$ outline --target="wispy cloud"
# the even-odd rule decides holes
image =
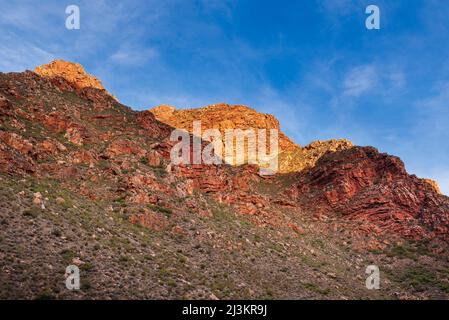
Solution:
[[[362,1],[358,0],[316,0],[320,8],[327,13],[331,15],[343,16],[352,13],[359,8],[360,11]]]
[[[362,65],[364,66],[359,66],[352,69],[345,75],[343,82],[343,95],[354,97],[357,97],[372,90],[377,86],[378,78],[378,74],[376,68],[372,65]]]
[[[22,39],[16,37],[12,34],[6,32],[0,34],[0,42],[8,45],[0,45],[0,71],[23,71],[27,69],[33,70],[37,66],[52,60],[55,59],[55,55],[30,41],[22,41]]]
[[[447,82],[441,82],[434,85],[434,94],[418,102],[417,104],[419,107],[437,109],[432,111],[441,110],[449,110],[449,81]]]
[[[125,44],[120,46],[120,48],[112,54],[109,58],[111,62],[120,64],[121,65],[126,65],[133,66],[142,65],[148,62],[148,61],[157,57],[157,49],[149,47],[144,47],[134,44]]]
[[[405,73],[403,71],[395,70],[387,75],[387,77],[391,86],[390,87],[390,88],[398,90],[405,88],[407,84],[407,81]]]
[[[449,141],[449,135],[448,125],[449,121],[449,81],[436,83],[432,92],[428,97],[418,101],[415,105],[415,110],[416,117],[414,118],[412,130],[419,138],[428,140],[427,144],[431,144],[440,145],[439,149],[449,151],[449,146],[441,141]]]

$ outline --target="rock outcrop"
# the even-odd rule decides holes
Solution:
[[[279,121],[272,115],[260,113],[246,106],[238,105],[230,105],[222,103],[195,109],[185,109],[177,110],[174,106],[162,105],[149,110],[160,121],[178,129],[183,129],[193,134],[193,125],[194,121],[201,121],[201,127],[202,131],[209,129],[218,129],[222,137],[222,143],[225,144],[225,133],[227,129],[239,129],[243,130],[254,129],[257,137],[257,130],[262,129],[266,130],[266,138],[267,152],[270,151],[269,134],[270,129],[277,129],[279,138],[278,147],[278,172],[283,173],[296,172],[312,166],[323,155],[327,152],[333,152],[343,150],[352,147],[352,143],[347,140],[316,141],[302,148],[286,136],[280,129]],[[246,157],[249,148],[245,146],[244,152]],[[258,164],[263,166],[264,162],[258,159]],[[259,147],[256,141],[256,150]],[[221,156],[224,159],[224,150]],[[234,155],[237,156],[234,148]],[[229,164],[235,164],[234,161]],[[249,160],[245,157],[245,161]],[[249,144],[249,139],[246,140]]]
[[[298,172],[304,170],[304,169],[313,167],[320,158],[329,152],[334,152],[346,150],[353,147],[352,141],[344,139],[339,140],[315,141],[304,147],[282,152],[279,156],[279,165],[281,169],[281,172]]]
[[[48,64],[36,67],[35,72],[41,76],[46,77],[52,79],[58,78],[62,78],[75,85],[78,89],[87,88],[94,88],[102,90],[105,90],[100,80],[93,76],[86,73],[86,72],[81,64],[69,62],[62,60],[55,60]]]
[[[193,127],[194,121],[201,121],[201,132],[210,129],[218,129],[221,135],[222,151],[218,156],[230,164],[234,165],[239,164],[238,157],[242,158],[244,163],[249,163],[248,156],[248,151],[252,146],[258,153],[259,143],[259,134],[264,136],[266,143],[266,157],[261,158],[257,155],[256,163],[261,166],[266,166],[267,159],[272,156],[270,140],[270,130],[273,129],[277,130],[278,138],[278,147],[279,153],[285,151],[294,151],[300,147],[287,137],[280,129],[279,121],[272,115],[260,113],[246,106],[238,105],[230,105],[221,103],[202,108],[192,109],[184,109],[178,110],[172,106],[162,105],[149,110],[160,121],[178,129],[182,129],[187,130],[190,134],[195,134]],[[238,151],[237,146],[237,139],[234,140],[233,151],[233,156],[230,160],[225,157],[226,135],[226,131],[240,129],[244,140],[244,147]],[[250,130],[254,133],[252,141],[250,134],[244,135]],[[283,168],[279,168],[279,172],[287,172]]]
[[[371,223],[373,230],[398,234],[414,239],[433,238],[437,236],[449,239],[449,198],[440,195],[433,185],[424,180],[408,174],[403,163],[399,158],[378,152],[374,147],[354,147],[349,149],[327,154],[319,159],[313,167],[297,174],[297,179],[293,186],[284,192],[294,197],[305,210],[312,212],[320,218],[336,218],[363,221]]]

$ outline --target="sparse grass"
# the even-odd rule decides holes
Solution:
[[[185,264],[187,261],[187,257],[183,256],[185,255],[179,254],[178,255],[178,262],[182,264]]]
[[[387,251],[387,256],[391,257],[395,257],[403,259],[404,258],[408,258],[414,260],[416,260],[415,252],[409,247],[407,246],[400,245],[396,245],[392,247],[388,253]]]
[[[162,206],[156,205],[148,205],[150,209],[151,209],[158,212],[162,213],[168,217],[170,217],[172,214],[173,213],[171,209]]]
[[[52,291],[53,290],[46,288],[48,289],[45,289],[41,292],[34,298],[37,300],[52,300],[57,299]]]
[[[159,166],[153,166],[152,168],[155,173],[157,177],[162,178],[166,176],[167,175],[167,171],[166,173],[165,169],[162,164]]]
[[[168,279],[167,284],[168,286],[172,287],[176,287],[177,285],[176,281],[173,279]]]
[[[142,128],[134,122],[136,112],[117,104],[99,111],[92,107],[92,103],[73,92],[61,94],[57,89],[39,92],[39,100],[44,102],[47,110],[55,105],[62,114],[72,109],[81,111],[82,117],[68,119],[86,127],[89,136],[88,143],[78,146],[68,142],[63,132],[57,133],[35,120],[29,121],[17,114],[17,119],[27,127],[23,132],[13,126],[4,127],[7,131],[16,132],[35,143],[48,137],[59,140],[69,150],[35,159],[58,169],[71,166],[69,158],[74,150],[88,149],[98,161],[92,169],[88,163],[73,165],[78,172],[72,179],[46,170],[46,166],[38,166],[37,176],[0,173],[0,235],[0,251],[5,252],[0,268],[8,271],[0,289],[0,299],[19,298],[60,299],[73,298],[136,298],[173,299],[184,297],[188,299],[208,298],[211,291],[219,298],[243,299],[254,298],[291,298],[307,296],[314,298],[347,298],[367,299],[381,297],[394,298],[396,291],[414,295],[416,288],[427,291],[418,296],[423,298],[449,291],[447,247],[427,247],[444,253],[439,257],[417,243],[409,243],[383,250],[381,255],[365,257],[361,246],[355,251],[349,243],[359,245],[362,240],[344,233],[328,231],[327,222],[309,221],[310,212],[291,209],[272,202],[265,212],[252,216],[241,215],[234,206],[217,203],[213,196],[195,188],[192,195],[184,197],[156,190],[161,205],[149,206],[133,203],[127,203],[126,199],[135,191],[150,192],[151,186],[128,188],[127,178],[138,170],[144,174],[151,170],[159,182],[174,190],[183,179],[175,174],[168,179],[160,178],[167,175],[164,165],[152,167],[148,158],[130,154],[107,159],[101,157],[110,139],[102,139],[100,133],[112,134],[111,139],[127,139],[146,149],[152,143],[161,143],[160,137],[135,136]],[[247,194],[259,193],[275,196],[298,181],[298,174],[281,174],[269,179],[254,179]],[[376,292],[364,290],[363,279],[357,279],[367,259],[378,263],[394,284]],[[77,257],[86,262],[78,266],[83,271],[81,277],[81,292],[70,292],[64,289],[63,269]],[[144,214],[150,210],[167,225],[161,231],[129,222],[131,214]],[[304,224],[308,232],[299,237],[283,224],[288,221],[300,225]],[[44,210],[32,206],[33,192],[41,192],[46,201]],[[82,187],[97,194],[95,201],[79,191]],[[241,168],[229,167],[230,177],[241,175]],[[114,116],[96,121],[90,117],[99,114]],[[18,109],[28,100],[22,98],[14,101]],[[176,225],[185,231],[178,235],[171,232]],[[387,235],[380,234],[379,240],[395,241]],[[199,209],[212,212],[212,216],[198,214]],[[32,269],[36,263],[43,266],[36,273]],[[348,223],[347,234],[352,234],[352,223]],[[400,261],[401,256],[413,261]],[[0,73],[0,82],[6,78]],[[7,119],[1,126],[12,122]],[[222,195],[232,195],[231,191]]]
[[[325,245],[322,239],[316,238],[318,239],[314,239],[312,242],[312,245],[316,247],[321,249],[324,248]]]
[[[45,190],[46,192],[48,188],[48,185],[43,183],[39,183],[35,181],[32,182],[31,191],[36,193],[39,192],[43,194],[45,194]]]
[[[306,255],[302,255],[301,258],[302,262],[306,264],[306,265],[315,269],[317,269],[326,265],[326,262],[318,260],[318,259]]]
[[[83,101],[75,92],[67,91],[63,91],[62,94],[64,98],[65,99],[72,103],[77,104],[84,103],[84,99]]]
[[[262,298],[265,300],[272,300],[274,297],[274,293],[272,289],[268,288],[265,291],[265,296]]]
[[[92,287],[91,283],[87,280],[85,280],[81,282],[81,284],[80,289],[84,291],[89,291]]]
[[[328,290],[330,289],[323,289],[317,285],[316,284],[307,282],[308,283],[304,283],[303,286],[304,288],[310,291],[324,295],[328,295],[330,291]]]
[[[126,205],[126,198],[125,196],[121,196],[115,199],[114,200],[113,202],[121,205],[122,206]]]
[[[149,162],[147,157],[141,157],[139,161],[141,161],[139,162],[145,165],[149,165]]]
[[[233,216],[223,208],[220,207],[213,210],[212,211],[213,217],[215,220],[222,221],[229,221],[231,220]]]
[[[76,257],[76,253],[69,249],[65,249],[60,252],[60,253],[63,258],[65,261],[70,263],[73,259],[74,258]]]
[[[74,204],[69,194],[69,191],[65,190],[60,190],[55,198],[58,197],[60,197],[64,199],[64,201],[61,205],[64,209],[68,209],[73,207]]]
[[[402,259],[407,258],[416,261],[419,256],[427,255],[431,256],[432,255],[427,248],[426,244],[422,243],[414,245],[407,243],[400,245],[396,245],[390,248],[390,249],[386,254],[390,257],[394,257]]]
[[[83,263],[85,264],[80,265],[80,270],[87,271],[89,271],[93,269],[94,268],[92,263],[88,262]]]
[[[417,291],[420,292],[434,288],[438,288],[443,291],[447,293],[449,292],[449,284],[438,280],[436,273],[429,270],[421,266],[412,266],[404,269],[400,274],[396,276],[395,280],[399,283],[403,283]]]
[[[23,215],[27,217],[35,218],[39,216],[42,212],[42,209],[36,206],[33,206],[28,209],[24,210]]]
[[[62,234],[60,230],[56,228],[52,230],[51,234],[55,236],[56,237],[60,237]]]
[[[127,256],[124,255],[120,256],[119,261],[119,262],[124,263],[128,263],[130,260],[131,259]]]
[[[101,169],[106,170],[104,169],[108,169],[110,168],[110,164],[107,160],[103,159],[102,158],[99,162],[98,160],[98,167]]]
[[[170,271],[165,268],[161,268],[159,271],[159,276],[163,278],[166,277],[168,277],[170,275]]]

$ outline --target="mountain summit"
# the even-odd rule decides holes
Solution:
[[[62,78],[74,85],[79,89],[88,87],[102,90],[106,90],[105,89],[100,80],[98,80],[95,76],[87,74],[85,70],[81,64],[77,63],[69,62],[62,60],[55,60],[49,63],[39,66],[35,68],[34,72],[44,77],[52,79]]]

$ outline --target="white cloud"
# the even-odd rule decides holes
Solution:
[[[442,109],[446,110],[449,106],[449,82],[444,82],[435,86],[436,90],[435,89],[436,93],[432,96],[426,99],[419,102],[418,105],[423,107],[437,109]]]
[[[51,5],[43,6],[31,1],[22,1],[18,4],[17,1],[3,1],[0,5],[1,8],[0,13],[0,26],[17,29],[31,31],[37,34],[42,34],[49,31],[50,21],[60,13],[62,23],[64,23],[64,8],[63,6],[59,12],[57,7]]]
[[[364,65],[353,68],[345,75],[343,82],[343,95],[357,97],[375,88],[377,84],[378,80],[378,76],[376,68],[372,65]]]
[[[8,43],[8,46],[0,45],[0,71],[5,72],[14,72],[23,71],[27,69],[32,70],[37,66],[42,64],[47,63],[55,58],[53,54],[32,43],[15,38],[2,34],[0,37],[0,43]]]
[[[154,48],[146,48],[138,46],[131,44],[127,44],[120,46],[120,48],[109,57],[110,61],[115,63],[127,65],[141,65],[152,59],[157,58],[157,50]]]
[[[326,12],[330,14],[337,15],[346,15],[354,11],[355,8],[357,8],[357,1],[351,0],[317,0],[318,5]]]
[[[416,104],[417,110],[417,117],[415,117],[415,127],[414,129],[419,136],[424,137],[430,141],[442,141],[449,139],[448,123],[449,115],[449,82],[444,82],[435,86],[435,93],[427,98],[420,101]]]
[[[228,20],[232,20],[232,11],[231,6],[234,1],[228,0],[200,0],[201,5],[205,10],[213,12],[218,12],[223,14]]]
[[[391,86],[389,87],[396,89],[402,89],[406,86],[407,82],[405,74],[401,71],[394,71],[388,75],[388,81],[389,79]]]

